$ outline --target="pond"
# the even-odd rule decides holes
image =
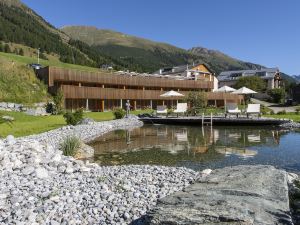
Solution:
[[[300,132],[280,129],[273,127],[209,127],[152,125],[147,125],[133,130],[118,130],[107,134],[96,139],[90,144],[95,150],[94,161],[102,165],[111,165],[144,164],[174,166],[184,166],[192,169],[199,170],[207,168],[211,169],[242,164],[265,164],[272,165],[292,171],[300,172]]]

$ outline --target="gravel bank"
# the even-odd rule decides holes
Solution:
[[[192,183],[197,174],[195,171],[183,168],[175,168],[156,166],[124,166],[102,167],[94,164],[84,163],[71,157],[65,157],[57,147],[60,140],[67,135],[74,134],[80,137],[83,141],[87,142],[100,135],[115,129],[128,128],[142,125],[137,119],[133,117],[128,119],[70,127],[65,127],[41,134],[17,139],[10,137],[5,140],[0,140],[0,224],[49,224],[53,225],[60,224],[127,224],[143,215],[156,204],[156,200],[181,189]]]
[[[287,122],[289,123],[285,123],[279,126],[281,127],[289,129],[295,129],[300,128],[300,123],[296,122]]]

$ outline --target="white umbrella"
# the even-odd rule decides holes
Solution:
[[[237,90],[228,86],[224,86],[220,88],[215,91],[216,92],[221,92],[228,93],[236,91]],[[226,114],[226,98],[224,98],[224,108]]]
[[[169,91],[159,96],[164,97],[183,97],[184,95],[178,92],[172,90],[170,91]],[[172,108],[173,106],[173,99],[172,101]]]
[[[231,93],[242,95],[248,95],[257,93],[257,92],[246,87],[243,87]],[[246,105],[245,100],[244,101],[244,105]]]
[[[184,96],[184,95],[178,92],[172,90],[170,91],[169,91],[159,96],[164,97],[180,97]]]
[[[215,91],[216,92],[226,92],[224,93],[233,92],[237,90],[228,86],[224,86],[220,88]]]
[[[243,87],[239,89],[232,92],[234,94],[241,94],[242,95],[253,94],[257,93],[257,92],[250,89],[246,87]]]

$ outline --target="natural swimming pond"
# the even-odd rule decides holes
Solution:
[[[245,164],[265,164],[272,165],[292,171],[300,171],[300,131],[290,131],[281,129],[274,127],[209,127],[152,125],[147,125],[133,130],[118,130],[107,134],[95,140],[90,144],[95,150],[95,154],[94,161],[102,165],[113,165],[144,164],[174,166],[184,166],[196,170],[208,168],[215,168]]]

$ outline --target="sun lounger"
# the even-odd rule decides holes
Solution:
[[[157,109],[156,114],[166,114],[167,116],[167,107],[163,105],[159,105],[158,107],[157,105]]]
[[[227,115],[236,115],[236,117],[240,116],[238,115],[241,114],[241,110],[238,109],[238,105],[235,103],[229,103],[228,105],[227,103],[226,109],[227,107],[226,116],[227,118]]]
[[[176,112],[177,116],[177,118],[179,113],[185,114],[187,111],[187,103],[179,103],[178,102],[177,107],[174,111],[175,114]]]
[[[260,104],[248,104],[246,111],[247,118],[248,117],[250,116],[248,115],[255,114],[256,114],[259,118],[261,114],[260,111]]]

